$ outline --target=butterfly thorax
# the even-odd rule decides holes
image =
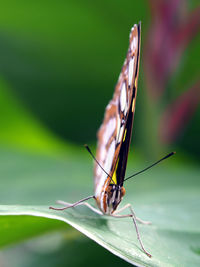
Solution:
[[[96,197],[96,200],[99,207],[102,212],[106,214],[111,214],[116,210],[122,199],[125,194],[125,190],[123,186],[121,186],[114,184],[108,183],[103,189],[100,194],[100,195]]]

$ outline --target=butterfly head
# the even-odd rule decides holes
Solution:
[[[108,214],[111,214],[116,210],[122,199],[125,194],[125,190],[123,186],[121,186],[114,184],[109,184],[105,192],[106,198],[106,210],[104,212]]]

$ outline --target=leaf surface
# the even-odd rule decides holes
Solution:
[[[138,217],[152,221],[152,226],[138,225],[145,248],[152,254],[151,260],[141,251],[132,221],[128,218],[120,219],[97,215],[86,207],[82,206],[63,211],[57,211],[49,210],[49,205],[53,205],[54,200],[61,199],[72,202],[92,193],[91,168],[90,163],[81,153],[77,156],[57,158],[36,155],[16,154],[7,152],[7,161],[12,156],[12,164],[15,164],[15,168],[4,168],[4,175],[1,191],[1,202],[6,204],[0,206],[1,245],[10,244],[20,240],[19,236],[7,234],[18,231],[21,235],[21,240],[41,233],[63,228],[66,222],[114,254],[137,266],[181,266],[197,266],[199,262],[200,235],[199,226],[200,215],[199,210],[200,202],[199,181],[198,177],[199,169],[194,167],[172,166],[168,163],[168,169],[164,165],[158,167],[134,181],[126,183],[127,194],[121,205],[131,202]],[[6,187],[13,193],[11,199],[6,199]],[[4,167],[6,166],[6,157],[4,157]],[[34,223],[37,216],[39,221]],[[19,205],[10,205],[16,203]],[[11,172],[15,169],[15,173]]]

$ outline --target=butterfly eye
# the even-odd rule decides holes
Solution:
[[[122,187],[121,190],[121,196],[123,197],[125,195],[126,191],[124,187]]]

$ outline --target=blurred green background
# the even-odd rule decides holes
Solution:
[[[67,185],[70,181],[69,174],[75,175],[77,166],[85,171],[85,160],[90,168],[84,175],[90,176],[91,185],[85,191],[92,189],[92,165],[89,157],[82,147],[83,143],[89,143],[94,149],[96,144],[96,133],[101,124],[105,108],[113,93],[127,50],[130,30],[134,23],[142,22],[142,34],[141,59],[136,110],[130,154],[131,159],[136,162],[152,161],[173,150],[177,150],[177,162],[183,159],[191,164],[198,164],[200,157],[200,144],[199,140],[200,128],[200,115],[199,104],[200,96],[199,67],[200,55],[199,51],[200,39],[200,8],[198,0],[182,1],[178,0],[134,1],[78,1],[2,1],[0,13],[0,113],[1,179],[8,181],[12,175],[12,182],[1,186],[1,204],[34,203],[34,197],[29,193],[30,187],[19,183],[17,171],[25,168],[29,185],[37,174],[29,170],[39,169],[44,164],[47,169],[49,163],[39,160],[44,156],[60,158],[64,161],[70,160],[68,173],[56,177],[57,188],[62,187],[61,180]],[[8,255],[12,254],[22,264],[19,260],[23,254],[25,266],[36,264],[33,260],[36,249],[31,253],[24,254],[24,249],[29,251],[31,246],[36,248],[39,241],[34,244],[22,244],[6,249],[0,253],[4,266],[14,266]],[[100,255],[122,265],[127,265],[90,241],[75,233],[71,242],[69,255],[76,253],[77,241],[83,250],[85,242],[90,245],[94,255]],[[48,175],[42,183],[47,185],[46,191],[39,204],[53,202],[59,196],[59,192],[50,197],[48,190]],[[34,155],[35,166],[30,167],[20,155]],[[46,253],[42,257],[38,256],[37,260],[42,267],[50,255]],[[53,266],[65,266],[66,258],[61,257],[61,261]],[[131,174],[137,168],[137,164],[128,167]],[[82,264],[75,261],[68,266],[77,266]],[[81,188],[71,193],[78,196]],[[60,257],[61,252],[54,252],[56,257]],[[90,265],[90,260],[84,259],[84,263]],[[40,181],[34,188],[40,188]],[[42,239],[45,248],[47,242]],[[20,193],[15,188],[21,189]],[[67,172],[68,166],[64,166]]]

